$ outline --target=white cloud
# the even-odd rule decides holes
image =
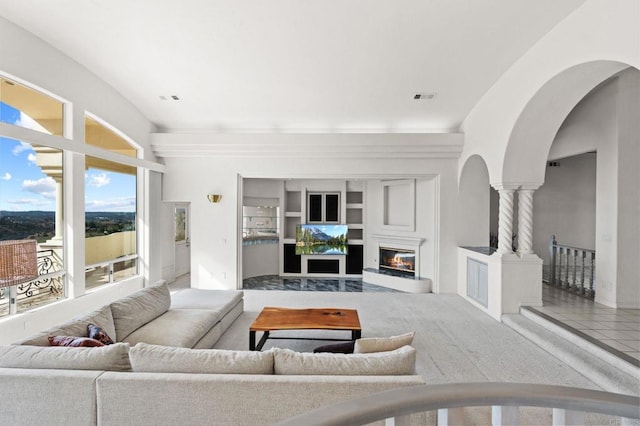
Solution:
[[[17,156],[21,153],[25,151],[31,151],[32,149],[31,145],[27,143],[20,141],[18,145],[13,148],[12,153],[15,156]]]
[[[130,212],[135,211],[136,207],[136,199],[133,195],[132,197],[126,197],[104,200],[99,200],[87,201],[85,204],[85,210],[88,211],[98,212],[103,211],[113,211]]]
[[[25,191],[32,192],[41,195],[46,198],[51,199],[55,199],[56,195],[56,184],[54,179],[50,177],[48,177],[35,180],[24,180],[22,184],[22,189]]]
[[[10,173],[6,172],[0,179],[7,181],[11,180],[12,176]]]
[[[29,163],[36,164],[36,155],[33,153],[29,153],[27,159]]]
[[[98,188],[109,184],[110,180],[109,176],[105,173],[102,173],[98,174],[92,174],[85,177],[88,179],[87,186],[90,186]]]

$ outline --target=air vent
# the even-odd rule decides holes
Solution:
[[[167,95],[161,95],[160,94],[159,99],[164,101],[171,100],[177,101],[181,99],[176,95],[165,96]]]
[[[435,92],[432,92],[428,93],[416,93],[413,97],[414,100],[430,100],[435,98],[437,94]]]
[[[548,163],[548,167],[560,167],[560,162],[554,161],[549,161]]]

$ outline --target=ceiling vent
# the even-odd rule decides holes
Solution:
[[[164,101],[168,100],[172,100],[177,101],[181,99],[176,95],[164,96],[166,95],[161,95],[160,94],[159,99]]]
[[[434,92],[430,92],[432,93],[416,93],[413,97],[414,100],[430,100],[435,98],[436,97],[436,93]]]

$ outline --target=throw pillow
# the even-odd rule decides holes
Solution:
[[[94,324],[88,324],[87,326],[88,334],[89,338],[97,340],[105,345],[113,344],[114,343],[110,336],[100,327]]]
[[[86,337],[64,336],[49,336],[49,342],[50,346],[58,346],[81,347],[91,347],[104,346],[104,344],[99,341],[95,339]]]
[[[327,352],[330,353],[339,353],[350,354],[354,352],[354,347],[355,341],[349,341],[349,342],[334,344],[325,345],[317,347],[312,351],[315,353]]]
[[[214,349],[194,349],[171,347],[142,343],[138,343],[130,349],[130,359],[133,372],[199,373],[210,374],[273,374],[273,352],[220,350]]]
[[[126,343],[116,343],[99,347],[52,347],[17,345],[0,346],[0,367],[11,368],[42,369],[93,370],[130,371],[131,367],[128,354],[130,345]]]
[[[363,338],[355,340],[354,353],[370,353],[377,352],[392,351],[407,345],[411,345],[416,332],[411,332],[400,335],[383,338]]]
[[[289,349],[274,348],[274,360],[275,374],[280,375],[341,375],[348,376],[365,375],[374,376],[397,375],[410,375],[415,373],[416,350],[410,346],[406,346],[393,351],[363,354],[315,353],[305,353],[295,352]]]

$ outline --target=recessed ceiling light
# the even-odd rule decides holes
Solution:
[[[437,93],[433,92],[429,92],[425,93],[416,93],[413,97],[414,100],[430,100],[435,98]]]

